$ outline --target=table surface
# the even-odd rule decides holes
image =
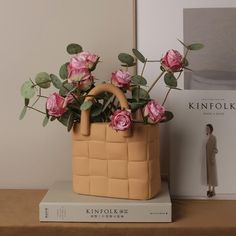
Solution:
[[[134,236],[145,235],[178,236],[183,235],[188,236],[203,235],[212,235],[216,236],[221,235],[236,235],[236,201],[218,201],[214,200],[210,201],[188,200],[173,200],[173,223],[59,223],[39,222],[39,215],[38,206],[45,194],[47,190],[6,190],[2,189],[0,192],[0,236],[10,236],[17,235],[22,236],[47,235],[68,236],[93,235],[100,236],[111,235]]]

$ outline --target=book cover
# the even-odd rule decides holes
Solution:
[[[161,193],[156,197],[150,200],[130,200],[109,198],[81,195],[73,192],[71,182],[56,182],[49,190],[39,205],[40,221],[49,221],[72,222],[171,222],[172,218],[172,206],[169,194],[167,183],[163,183]]]
[[[236,161],[235,157],[236,139],[236,127],[235,123],[236,119],[236,48],[235,44],[236,40],[236,8],[194,8],[192,9],[184,9],[183,16],[184,41],[186,44],[197,41],[202,43],[206,46],[201,50],[189,54],[190,67],[193,71],[186,71],[184,75],[184,89],[178,93],[173,93],[170,105],[175,115],[175,119],[170,122],[170,176],[171,192],[173,196],[184,198],[207,199],[236,199],[236,187],[235,183],[236,175],[235,169]]]

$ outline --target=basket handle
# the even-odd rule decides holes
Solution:
[[[122,110],[123,109],[127,109],[129,108],[127,100],[124,94],[120,89],[115,86],[111,84],[99,84],[90,91],[85,99],[85,101],[89,101],[94,99],[94,95],[95,96],[103,92],[108,92],[114,94],[117,98],[120,104]],[[90,109],[86,109],[88,110],[83,110],[81,113],[80,130],[81,134],[85,136],[89,136],[90,134]],[[130,136],[130,130],[125,130],[127,131],[120,131],[124,137],[126,137]]]

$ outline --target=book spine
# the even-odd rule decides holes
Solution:
[[[140,206],[120,205],[111,205],[113,206],[105,205],[104,206],[97,204],[92,205],[66,204],[59,204],[41,203],[39,207],[40,217],[40,221],[45,221],[68,222],[172,222],[172,214],[171,204],[164,204],[157,206],[156,205],[150,206],[138,205]]]

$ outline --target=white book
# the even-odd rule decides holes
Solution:
[[[163,182],[162,185],[162,191],[158,196],[150,200],[132,200],[109,198],[92,196],[82,195],[73,192],[71,182],[57,182],[50,188],[39,205],[40,221],[72,222],[172,222],[172,206],[167,183]]]

